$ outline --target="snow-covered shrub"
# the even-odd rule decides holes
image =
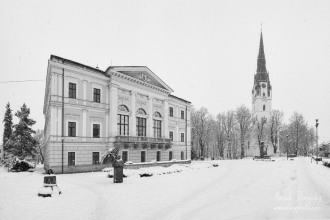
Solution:
[[[12,166],[10,170],[19,171],[17,172],[24,171],[28,171],[29,169],[34,168],[34,164],[31,163],[25,160],[21,160],[16,157],[14,161],[12,162]]]
[[[323,165],[330,168],[330,159],[324,159],[323,161]]]

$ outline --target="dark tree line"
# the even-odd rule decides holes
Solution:
[[[12,110],[11,110],[9,102],[6,106],[6,110],[3,121],[4,125],[3,140],[3,146],[5,159],[13,157],[24,158],[30,156],[34,158],[38,155],[42,155],[42,150],[43,132],[39,130],[37,136],[35,131],[31,128],[36,122],[29,117],[30,113],[30,109],[26,106],[25,102],[22,106],[15,114],[18,119],[18,124],[13,124]]]

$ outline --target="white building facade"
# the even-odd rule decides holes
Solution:
[[[66,59],[52,55],[48,62],[47,77],[43,112],[45,116],[45,170],[51,169],[57,173],[83,172],[99,170],[108,165],[100,164],[101,155],[111,147],[119,147],[119,153],[124,161],[131,161],[135,163],[140,163],[153,161],[189,160],[191,151],[190,123],[191,103],[185,100],[172,95],[173,90],[148,68],[144,66],[111,66],[104,71]]]

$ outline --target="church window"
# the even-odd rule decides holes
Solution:
[[[265,111],[266,107],[267,106],[263,105],[263,111]]]
[[[265,93],[263,93],[263,97],[265,97]]]

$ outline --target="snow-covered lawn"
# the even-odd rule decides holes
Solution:
[[[0,167],[0,219],[34,219],[38,218],[47,219],[214,219],[237,218],[245,219],[306,218],[330,218],[330,169],[321,164],[311,163],[309,158],[297,158],[288,161],[284,158],[278,158],[274,161],[254,161],[250,159],[227,161],[217,161],[220,167],[214,167],[206,162],[193,162],[191,166],[182,167],[182,171],[169,174],[157,175],[141,178],[137,175],[132,174],[121,184],[114,184],[113,179],[107,178],[107,172],[101,172],[57,175],[57,182],[63,194],[59,195],[55,189],[52,197],[44,198],[36,196],[43,183],[43,175],[38,170],[32,173],[8,173]]]

